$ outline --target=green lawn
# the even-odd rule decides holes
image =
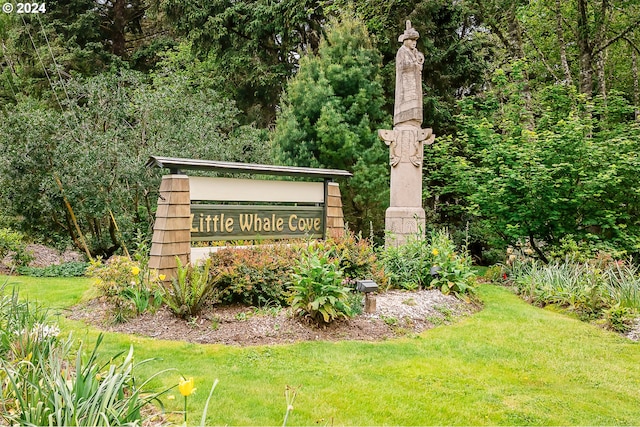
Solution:
[[[479,294],[485,305],[484,310],[454,325],[436,328],[415,337],[376,343],[350,342],[333,343],[311,342],[289,345],[243,348],[161,341],[119,334],[106,334],[102,352],[107,357],[133,344],[137,360],[155,357],[159,359],[139,367],[138,376],[144,378],[161,369],[175,368],[152,383],[156,387],[167,387],[176,383],[180,374],[194,377],[198,391],[189,404],[189,424],[198,424],[209,388],[217,377],[220,381],[209,407],[207,425],[281,425],[286,408],[285,385],[298,387],[298,395],[288,425],[585,425],[640,425],[640,346],[616,335],[560,314],[529,306],[506,290],[495,286],[483,285]],[[17,279],[22,289],[32,296],[47,296],[53,305],[77,301],[89,283],[84,279]],[[63,328],[74,330],[74,335],[92,342],[97,332],[77,322],[64,321]],[[175,400],[163,399],[168,411],[179,411],[184,401],[174,388]],[[174,414],[168,417],[177,423],[181,422],[180,415]]]

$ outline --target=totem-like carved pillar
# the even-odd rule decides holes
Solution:
[[[419,35],[407,20],[405,32],[397,40],[403,43],[396,56],[396,87],[394,113],[394,130],[378,130],[379,136],[389,147],[391,172],[390,205],[385,214],[385,228],[387,232],[386,244],[395,246],[403,244],[409,236],[425,228],[425,212],[422,206],[422,172],[424,145],[433,143],[435,136],[430,129],[422,129],[422,68],[424,61],[424,55],[416,50],[416,41]]]

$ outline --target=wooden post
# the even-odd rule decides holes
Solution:
[[[156,269],[158,273],[166,276],[165,281],[169,281],[176,276],[177,267],[176,255],[184,265],[190,262],[191,237],[190,196],[189,180],[188,176],[180,174],[164,175],[161,183],[151,248],[149,264],[149,269]]]

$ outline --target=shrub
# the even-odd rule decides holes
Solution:
[[[155,310],[162,303],[162,290],[159,284],[161,279],[156,272],[148,269],[148,258],[138,252],[134,257],[138,259],[134,261],[124,256],[113,256],[105,264],[99,260],[92,261],[86,274],[97,279],[96,285],[101,296],[105,297],[112,306],[113,319],[114,323],[121,323],[148,310]]]
[[[287,300],[286,285],[298,257],[299,246],[295,244],[275,243],[277,244],[261,245],[245,249],[235,248],[226,248],[211,254],[210,280],[213,286],[218,290],[220,299],[226,302],[238,302],[250,305],[261,306],[277,304],[282,306]]]
[[[322,246],[330,258],[338,259],[340,268],[343,272],[344,279],[345,283],[353,287],[356,279],[372,279],[381,286],[385,286],[388,281],[383,267],[378,260],[374,247],[370,240],[354,234],[353,232],[347,231],[343,237],[329,239],[323,243],[318,242],[317,244]]]
[[[387,247],[381,253],[381,259],[384,265],[385,271],[389,277],[391,286],[404,289],[431,288],[439,288],[444,294],[453,293],[459,296],[475,293],[475,275],[472,269],[470,257],[465,253],[461,255],[457,253],[453,242],[446,231],[433,232],[428,239],[419,234],[410,237],[405,244],[397,247]]]
[[[632,308],[621,306],[617,304],[605,310],[604,311],[603,316],[607,326],[614,331],[624,333],[630,331],[632,328],[638,315],[638,311]]]
[[[475,274],[472,269],[471,261],[470,257],[467,253],[459,254],[455,251],[455,245],[446,231],[432,232],[431,239],[431,254],[433,257],[433,266],[437,268],[437,273],[428,286],[436,288],[441,290],[443,294],[453,293],[459,297],[475,293]]]
[[[311,245],[301,254],[301,258],[295,267],[289,289],[291,293],[289,301],[292,308],[297,315],[307,317],[314,321],[328,323],[340,318],[348,318],[352,316],[353,312],[348,302],[350,289],[342,285],[342,273],[340,269],[338,260],[332,259],[320,248]]]
[[[177,316],[184,319],[189,319],[198,315],[207,303],[212,303],[216,302],[218,297],[216,288],[210,279],[209,274],[212,262],[210,258],[205,260],[204,264],[195,266],[189,265],[183,266],[179,258],[176,258],[177,264],[177,277],[173,278],[170,286],[165,286],[163,293],[163,299],[169,309]]]
[[[2,262],[7,255],[11,256],[12,267],[23,266],[28,264],[33,258],[32,254],[27,251],[24,241],[24,237],[22,233],[6,228],[0,228],[0,262]]]

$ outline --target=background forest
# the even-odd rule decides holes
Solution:
[[[397,38],[409,18],[420,34],[418,49],[426,55],[423,78],[425,126],[434,128],[436,143],[425,149],[424,202],[429,230],[447,226],[457,240],[467,244],[479,263],[498,262],[506,246],[526,245],[543,261],[577,245],[592,251],[604,248],[619,255],[640,255],[640,91],[638,65],[640,58],[640,0],[368,0],[66,0],[48,0],[45,14],[0,14],[1,67],[0,72],[0,227],[12,227],[38,240],[61,245],[70,243],[95,255],[110,256],[151,230],[161,172],[143,167],[149,155],[349,169],[355,177],[341,184],[347,219],[352,230],[381,237],[388,200],[388,151],[375,132],[391,126]]]

